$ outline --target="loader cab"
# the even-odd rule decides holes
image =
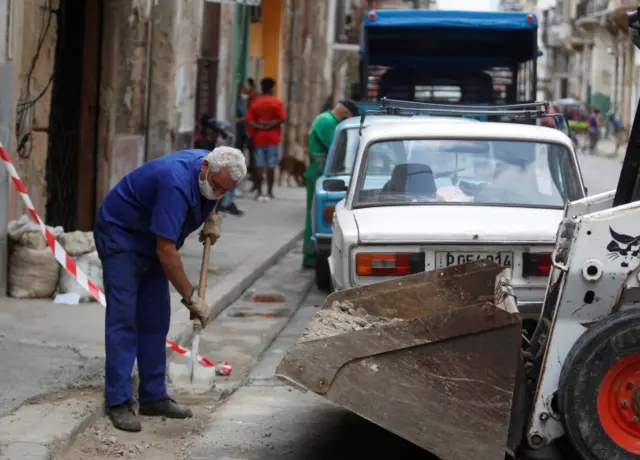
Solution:
[[[619,206],[640,200],[640,110],[636,110],[634,121],[631,130],[622,167],[616,192],[613,203],[613,207]],[[640,7],[638,10],[629,14],[628,18],[630,38],[638,50],[640,50]]]

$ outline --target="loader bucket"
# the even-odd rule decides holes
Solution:
[[[407,276],[367,286],[332,293],[309,323],[300,341],[288,350],[275,372],[277,377],[301,389],[314,392],[438,456],[443,460],[503,460],[506,450],[515,384],[521,361],[521,327],[510,284],[510,271],[491,262],[479,261],[444,269]]]

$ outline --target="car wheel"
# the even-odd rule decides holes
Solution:
[[[328,257],[316,254],[316,260],[315,277],[317,288],[321,291],[326,292],[330,292],[331,288],[331,277],[328,260]]]

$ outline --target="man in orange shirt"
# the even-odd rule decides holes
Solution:
[[[256,200],[267,201],[274,198],[273,193],[273,187],[275,180],[275,171],[279,162],[279,153],[282,125],[286,118],[286,113],[283,102],[272,94],[276,83],[273,79],[268,77],[261,80],[262,95],[256,98],[249,106],[246,120],[248,126],[252,128],[250,133],[254,150],[254,166],[256,170]],[[265,169],[267,180],[268,192],[266,196],[262,194],[262,183]]]

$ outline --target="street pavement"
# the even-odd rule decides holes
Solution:
[[[247,383],[237,391],[216,410],[197,440],[178,457],[168,456],[162,458],[188,460],[306,460],[367,458],[372,460],[396,457],[408,460],[422,460],[435,459],[411,443],[346,410],[332,404],[315,394],[300,392],[274,377],[275,370],[287,349],[298,340],[311,317],[325,299],[320,293],[313,291],[285,329],[265,354],[251,374]],[[608,191],[616,187],[623,154],[612,158],[612,145],[603,142],[595,156],[580,152],[579,159],[585,181],[591,195]]]
[[[622,147],[616,156],[614,153],[614,144],[609,140],[603,140],[598,143],[598,148],[595,155],[591,155],[581,150],[578,155],[583,178],[588,189],[588,195],[594,195],[612,190],[616,188],[625,151]]]
[[[352,458],[364,455],[373,459],[399,453],[406,459],[419,458],[423,452],[380,428],[324,401],[318,396],[294,391],[273,378],[273,372],[283,353],[297,338],[322,297],[315,292],[298,312],[285,331],[259,362],[257,357],[296,309],[289,303],[267,328],[264,318],[249,320],[241,315],[229,317],[226,312],[235,309],[241,313],[258,308],[250,299],[254,293],[269,293],[273,286],[259,278],[264,271],[276,266],[275,260],[293,248],[303,226],[304,189],[276,189],[277,201],[258,203],[249,197],[237,199],[238,206],[248,212],[243,218],[225,217],[223,224],[223,236],[212,250],[207,297],[217,314],[249,288],[249,292],[218,317],[203,337],[203,351],[213,359],[229,359],[235,367],[231,379],[222,380],[215,393],[192,399],[191,404],[203,403],[198,416],[182,430],[174,425],[152,426],[149,441],[136,442],[133,437],[125,450],[118,433],[109,432],[100,410],[103,357],[103,310],[95,303],[74,306],[53,304],[50,300],[22,301],[4,298],[0,312],[0,402],[0,460],[49,458],[49,454],[72,443],[77,435],[97,420],[101,429],[91,431],[104,450],[101,454],[91,447],[88,454],[78,451],[73,460],[107,458],[111,455],[155,459],[277,459]],[[580,153],[579,161],[590,196],[616,187],[623,153],[612,159],[609,145],[603,142],[596,156]],[[175,292],[172,297],[173,312],[170,338],[189,345],[191,332],[187,314]],[[274,275],[286,296],[295,298],[310,279],[308,271],[297,274],[285,271]],[[188,276],[197,284],[202,248],[194,234],[182,251]],[[299,248],[289,255],[288,269],[298,268]],[[251,367],[257,364],[247,385],[236,390]],[[171,440],[171,449],[164,443],[154,444],[154,435]],[[244,337],[235,343],[229,335],[235,332]],[[218,402],[234,391],[232,395],[214,412]]]
[[[103,362],[104,310],[98,303],[71,305],[54,304],[51,299],[25,300],[5,298],[0,301],[0,391],[0,460],[41,459],[72,441],[75,434],[96,420],[101,415]],[[222,227],[223,235],[212,250],[206,300],[219,311],[233,301],[279,258],[292,248],[301,234],[304,223],[304,188],[276,188],[277,199],[268,203],[260,203],[250,199],[237,199],[238,206],[247,212],[243,217],[225,216]],[[195,285],[198,281],[203,247],[193,234],[181,251],[187,274]],[[174,292],[172,296],[172,321],[169,338],[177,340],[190,326],[186,310],[179,302],[179,296]],[[299,253],[297,263],[302,263]]]
[[[106,417],[101,418],[91,428],[80,435],[72,447],[58,456],[56,460],[108,460],[115,457],[134,458],[141,460],[156,460],[182,457],[204,428],[216,406],[235,391],[245,380],[263,353],[271,344],[296,312],[311,286],[313,279],[312,272],[301,268],[302,243],[298,242],[296,247],[266,271],[264,275],[251,285],[249,291],[223,311],[214,322],[204,330],[211,333],[202,339],[201,350],[215,360],[219,358],[229,360],[233,367],[233,372],[229,377],[217,376],[214,389],[204,387],[197,381],[194,389],[184,380],[176,387],[173,381],[169,391],[178,402],[189,405],[195,416],[188,420],[165,420],[161,418],[142,417],[143,432],[139,433],[124,433],[114,429]]]

